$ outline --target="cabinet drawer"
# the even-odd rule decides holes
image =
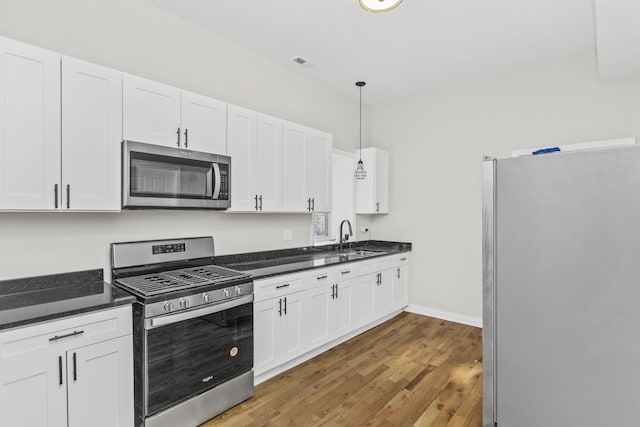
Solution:
[[[289,294],[303,289],[303,275],[299,274],[294,275],[280,276],[254,281],[254,301],[263,301],[281,295]]]
[[[402,253],[404,254],[395,255],[393,259],[393,265],[396,266],[400,266],[409,264],[410,257],[409,253]]]
[[[338,276],[340,275],[339,270],[335,267],[331,267],[329,268],[315,269],[310,271],[307,276],[309,281],[309,288],[319,286],[323,286],[332,283],[336,280],[339,280]]]
[[[132,334],[132,322],[131,305],[66,318],[10,330],[0,333],[0,363],[7,363],[17,360],[22,360],[26,357],[39,357],[44,352],[52,350],[79,347],[122,336]]]

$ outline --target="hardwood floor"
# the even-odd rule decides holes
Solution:
[[[254,397],[202,425],[201,427],[235,426],[419,426],[472,427],[481,426],[482,398],[482,360],[481,329],[409,313],[402,313],[389,321],[267,381],[256,386]]]

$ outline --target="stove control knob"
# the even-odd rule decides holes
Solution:
[[[206,293],[202,295],[203,302],[205,303],[209,303],[211,302],[211,298],[209,294]]]
[[[223,292],[223,294],[225,298],[229,298],[231,295],[231,293],[229,289],[224,289]]]
[[[173,311],[174,307],[174,304],[170,302],[166,302],[164,305],[164,309],[166,312],[170,312]]]
[[[235,295],[242,295],[243,292],[241,287],[240,286],[236,286],[235,289]]]
[[[188,307],[189,307],[189,301],[185,299],[181,298],[179,301],[179,306],[184,309]]]

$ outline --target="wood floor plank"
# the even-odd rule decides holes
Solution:
[[[480,427],[482,406],[482,357],[481,329],[409,313],[402,314],[324,353],[257,386],[254,397],[205,423],[200,427],[262,426],[269,427],[292,426],[389,426]]]

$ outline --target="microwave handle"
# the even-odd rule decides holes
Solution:
[[[221,183],[221,179],[220,168],[218,163],[213,163],[212,165],[212,169],[214,176],[213,175],[214,183],[214,187],[212,197],[214,200],[218,199],[220,191]]]

